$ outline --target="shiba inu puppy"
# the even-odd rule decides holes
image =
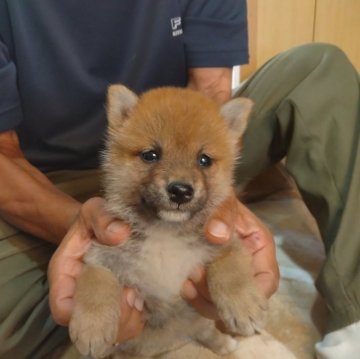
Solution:
[[[122,85],[112,85],[108,93],[108,116],[109,124],[107,144],[103,162],[105,195],[109,212],[131,224],[132,230],[131,238],[125,243],[112,248],[94,242],[86,255],[84,268],[78,279],[73,313],[70,325],[70,335],[80,352],[97,358],[110,354],[116,343],[120,313],[119,306],[123,286],[135,288],[145,303],[146,326],[140,336],[116,347],[124,354],[117,354],[117,358],[151,357],[178,347],[190,340],[196,341],[219,354],[228,354],[236,349],[238,341],[231,336],[220,332],[211,320],[202,317],[180,297],[180,291],[183,283],[197,266],[206,265],[209,291],[221,318],[229,332],[241,335],[251,335],[262,323],[267,304],[265,297],[257,289],[251,272],[249,255],[242,247],[241,240],[235,236],[224,246],[211,245],[204,237],[203,226],[211,214],[226,198],[232,189],[232,174],[251,107],[251,101],[243,98],[234,99],[220,108],[208,98],[192,90],[176,88],[161,88],[152,90],[138,97]]]

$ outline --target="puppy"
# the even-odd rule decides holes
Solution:
[[[207,219],[232,191],[232,173],[252,104],[250,100],[242,98],[232,100],[220,108],[208,98],[192,90],[168,87],[151,90],[139,98],[124,86],[112,85],[108,92],[108,138],[103,160],[105,197],[108,211],[131,225],[132,233],[130,240],[113,248],[94,242],[86,255],[84,268],[78,279],[73,313],[70,324],[70,336],[81,353],[97,358],[104,357],[116,349],[121,351],[117,358],[128,358],[132,356],[151,357],[176,348],[192,339],[221,355],[234,351],[239,343],[231,336],[220,332],[211,320],[202,317],[180,297],[180,291],[183,283],[197,266],[206,265],[209,291],[221,319],[230,333],[250,336],[262,323],[267,304],[265,298],[256,287],[250,267],[250,258],[236,235],[224,246],[211,245],[204,237],[203,227]],[[136,288],[138,295],[144,299],[146,322],[142,335],[116,346],[120,313],[118,308],[124,286]]]

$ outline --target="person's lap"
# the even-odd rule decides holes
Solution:
[[[4,221],[0,220],[0,344],[0,357],[21,359],[27,357],[32,359],[43,357],[52,352],[56,347],[67,339],[67,328],[57,326],[51,316],[48,303],[47,267],[56,246],[33,237],[16,229]],[[64,171],[49,174],[49,178],[62,190],[80,200],[84,200],[99,193],[99,171],[91,170],[89,171]]]

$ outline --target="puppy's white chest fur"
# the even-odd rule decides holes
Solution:
[[[197,265],[203,264],[210,259],[213,249],[203,240],[195,235],[187,236],[179,236],[174,234],[171,230],[153,226],[146,230],[147,237],[142,246],[139,255],[139,275],[143,286],[141,289],[145,296],[149,295],[158,297],[166,301],[175,296],[179,296],[182,284]]]

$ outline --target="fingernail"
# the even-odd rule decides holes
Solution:
[[[142,298],[136,298],[134,304],[135,308],[140,312],[142,311],[144,306],[144,302]]]
[[[132,290],[128,291],[128,292],[126,296],[126,300],[128,304],[131,308],[133,308],[135,304],[136,298],[135,292]]]
[[[230,232],[228,226],[224,223],[218,220],[214,219],[209,223],[208,229],[209,233],[215,237],[227,240],[230,238]]]
[[[198,294],[195,288],[190,282],[186,282],[183,287],[181,292],[182,296],[186,298],[191,300],[196,298]]]
[[[107,230],[108,231],[114,233],[125,232],[129,231],[129,226],[123,222],[118,220],[115,220],[108,225]]]

